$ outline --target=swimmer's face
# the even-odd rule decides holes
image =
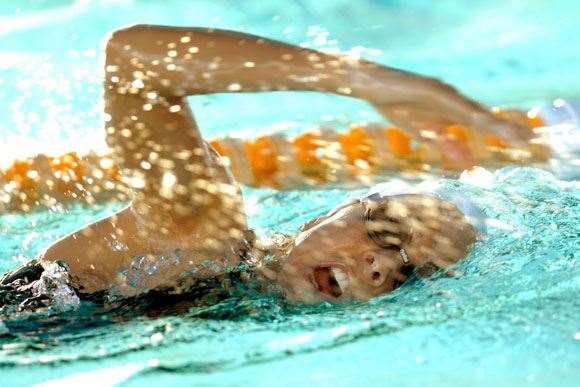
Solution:
[[[393,290],[407,278],[402,274],[403,264],[399,248],[387,249],[381,248],[368,237],[363,215],[367,204],[359,202],[345,207],[336,212],[307,223],[297,237],[293,248],[277,276],[287,299],[293,302],[314,303],[325,301],[336,303],[351,300],[363,301]],[[476,239],[475,231],[456,207],[436,199],[419,195],[408,195],[399,199],[389,199],[389,208],[397,208],[397,204],[408,209],[400,219],[413,225],[412,237],[402,243],[413,266],[421,268],[420,273],[433,266],[444,267],[454,263],[465,256],[470,246]]]
[[[405,279],[400,273],[402,264],[398,251],[383,250],[368,238],[362,216],[364,209],[361,204],[357,203],[342,209],[329,216],[320,218],[310,224],[297,236],[295,245],[278,275],[278,281],[282,286],[287,299],[294,302],[315,303],[324,301],[339,302],[350,300],[359,300],[364,301],[392,290]]]

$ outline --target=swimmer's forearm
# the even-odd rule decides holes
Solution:
[[[284,43],[237,32],[203,28],[186,28],[140,25],[114,32],[108,43],[107,54],[110,63],[117,63],[119,67],[109,66],[106,75],[108,82],[117,81],[121,73],[128,82],[141,77],[147,87],[176,96],[225,92],[247,92],[293,90],[328,92],[372,100],[384,93],[373,92],[373,84],[382,83],[381,79],[392,77],[389,83],[393,86],[408,79],[410,74],[344,55],[332,55]],[[403,89],[399,86],[392,89],[400,94]]]

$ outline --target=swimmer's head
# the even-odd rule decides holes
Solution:
[[[424,271],[428,267],[445,267],[464,257],[476,237],[475,231],[463,215],[454,205],[426,195],[400,195],[385,199],[379,203],[368,201],[356,201],[324,216],[313,220],[304,225],[286,259],[277,271],[276,280],[281,285],[287,299],[294,302],[315,303],[326,301],[335,303],[350,300],[366,300],[395,289],[406,280],[414,267]]]

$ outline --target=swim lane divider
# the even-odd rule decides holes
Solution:
[[[320,127],[309,130],[293,138],[287,137],[279,133],[248,139],[229,137],[211,140],[209,144],[221,155],[239,183],[257,187],[269,187],[279,189],[346,181],[370,182],[372,177],[388,171],[414,173],[427,172],[437,168],[447,171],[457,171],[459,167],[453,160],[431,143],[414,141],[408,134],[399,128],[376,124],[353,124],[346,132]],[[0,172],[0,212],[26,212],[40,206],[49,208],[69,202],[78,201],[89,204],[108,201],[128,201],[130,192],[123,180],[119,170],[110,154],[99,154],[92,152],[82,155],[72,152],[61,155],[40,154],[23,160],[14,160],[10,166]],[[550,158],[549,146],[531,143],[524,149],[513,147],[495,135],[479,136],[468,128],[456,124],[445,129],[446,134],[470,151],[478,165],[499,166],[511,163],[523,164],[544,163]],[[523,122],[531,129],[544,126],[541,117],[516,111],[497,111],[497,114]]]

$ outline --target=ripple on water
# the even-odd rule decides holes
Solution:
[[[58,374],[64,376],[97,369],[116,370],[137,384],[164,380],[185,381],[194,374],[200,383],[248,381],[258,377],[271,381],[273,371],[287,372],[283,384],[319,378],[341,385],[362,381],[373,382],[387,376],[405,386],[408,381],[399,375],[421,373],[417,380],[430,380],[435,384],[450,380],[499,381],[523,384],[531,377],[541,381],[545,373],[559,375],[563,382],[578,375],[578,322],[580,318],[580,277],[577,263],[579,228],[577,187],[563,187],[546,172],[524,167],[499,171],[488,189],[456,181],[447,182],[449,189],[474,197],[488,215],[497,220],[502,227],[491,227],[485,239],[478,242],[468,258],[458,265],[459,278],[436,275],[429,279],[414,278],[395,292],[367,302],[344,305],[293,306],[267,295],[229,298],[215,305],[190,309],[180,313],[152,314],[140,309],[121,308],[105,311],[85,302],[78,313],[24,316],[4,322],[0,329],[0,365],[12,376],[32,366],[41,371],[33,373],[38,379],[58,365]],[[298,227],[299,221],[286,218],[289,209],[305,218],[332,207],[335,199],[340,200],[347,192],[336,190],[319,198],[327,208],[312,207],[306,211],[296,206],[294,197],[254,191],[261,206],[274,206],[285,209],[275,214],[282,228]],[[341,364],[340,370],[320,376],[321,366],[334,367],[328,356]],[[272,215],[267,218],[254,217],[253,223],[272,224]],[[311,192],[303,195],[316,197],[321,193]],[[359,370],[350,363],[361,363]]]

